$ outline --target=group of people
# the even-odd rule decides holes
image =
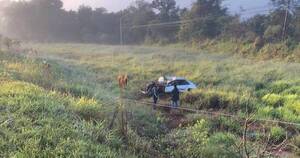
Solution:
[[[180,92],[179,91],[176,84],[174,84],[174,87],[171,93],[172,97],[171,98],[171,104],[173,108],[175,108],[179,107]],[[156,109],[156,105],[159,99],[159,87],[154,81],[152,84],[151,92],[153,100],[153,108]]]

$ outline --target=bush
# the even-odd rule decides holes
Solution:
[[[299,135],[295,137],[294,137],[292,142],[294,146],[293,149],[295,153],[299,156],[300,156],[300,135]]]
[[[165,133],[166,131],[166,130],[163,123],[164,120],[158,115],[160,114],[154,115],[143,109],[144,110],[138,110],[134,112],[132,117],[133,117],[130,122],[130,125],[132,129],[133,130],[141,137],[151,138],[152,139],[159,136],[160,135]]]
[[[272,26],[269,26],[264,33],[264,38],[271,42],[274,41],[278,40],[281,34],[282,26],[280,25],[276,25]]]
[[[189,157],[193,158],[200,157],[204,157],[203,152],[202,152],[208,142],[208,125],[206,121],[202,119],[198,120],[196,124],[190,127],[175,130],[170,133],[164,138],[160,140],[162,145],[159,147],[163,147],[163,152],[165,152],[168,157]]]
[[[280,93],[291,87],[291,86],[288,82],[284,81],[278,81],[270,85],[269,89],[271,93],[279,94]]]
[[[224,92],[220,91],[216,91],[210,90],[206,91],[198,90],[194,90],[196,91],[191,91],[193,92],[183,94],[182,99],[183,102],[190,104],[194,106],[199,109],[224,109],[230,106],[233,107],[235,107],[231,109],[238,108],[239,106],[239,100],[237,95],[233,93]]]
[[[235,145],[236,143],[237,145],[239,141],[238,140],[233,134],[227,133],[215,133],[209,138],[208,145],[207,144],[203,151],[203,157],[212,158],[219,158],[221,154],[223,158],[239,158],[240,156]]]
[[[208,128],[208,124],[204,119],[200,120],[194,125],[183,130],[183,129],[178,130],[170,135],[164,139],[164,143],[166,146],[164,151],[168,151],[167,152],[168,157],[180,157],[203,158],[207,157],[212,158],[217,158],[221,155],[225,158],[231,158],[240,157],[237,150],[239,150],[235,147],[235,143],[238,143],[238,139],[233,135],[229,133],[209,133]]]
[[[284,98],[280,95],[276,94],[268,94],[266,95],[261,99],[266,103],[266,104],[276,108],[277,107],[283,106],[284,102]]]
[[[285,130],[282,128],[278,126],[274,126],[276,127],[271,127],[270,132],[270,134],[271,138],[270,136],[271,141],[275,143],[279,143],[283,141],[285,138]]]
[[[67,83],[69,84],[65,84],[59,85],[57,86],[57,90],[61,92],[62,93],[70,94],[71,95],[75,97],[90,97],[94,96],[90,93],[90,91],[87,87],[77,84]]]
[[[98,120],[102,118],[103,119],[102,111],[103,113],[102,105],[95,100],[94,99],[90,99],[85,97],[81,97],[75,101],[74,106],[72,108],[79,116],[87,120],[95,119]]]
[[[230,119],[225,117],[220,117],[215,119],[214,118],[211,122],[210,120],[210,130],[211,128],[212,132],[219,131],[225,131],[234,133],[239,134],[241,134],[241,126],[239,122],[235,120]]]
[[[276,109],[272,107],[268,106],[264,107],[261,107],[259,108],[257,114],[259,115],[257,116],[268,118],[270,118],[268,117],[280,119],[284,116],[281,115],[283,114],[281,113]]]

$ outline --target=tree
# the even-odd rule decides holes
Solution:
[[[296,6],[295,12],[295,16],[296,15],[294,19],[292,20],[292,24],[294,27],[294,31],[295,29],[293,36],[293,37],[296,41],[300,42],[300,4],[297,8]]]
[[[222,0],[197,0],[192,6],[191,10],[187,11],[183,16],[181,19],[184,20],[189,20],[193,19],[193,22],[187,23],[182,24],[178,35],[180,40],[184,41],[189,40],[193,38],[199,39],[204,38],[212,38],[217,36],[220,35],[225,25],[224,24],[229,21],[228,20],[229,16],[227,14],[227,9],[223,8],[221,4]]]
[[[153,0],[152,2],[152,6],[155,12],[159,12],[155,15],[158,17],[149,24],[165,23],[177,21],[179,20],[179,9],[176,5],[176,1],[174,0]],[[165,25],[163,26],[150,26],[149,28],[149,32],[148,36],[157,42],[160,41],[164,43],[166,43],[171,42],[176,40],[176,34],[178,30],[178,26],[170,25]]]
[[[81,38],[81,42],[91,42],[95,40],[94,35],[96,33],[95,30],[95,25],[93,23],[92,19],[93,15],[93,11],[91,7],[85,6],[83,5],[79,7],[78,12],[78,16],[80,31]]]
[[[264,33],[264,37],[267,41],[271,42],[275,42],[279,40],[281,36],[282,26],[280,25],[272,25],[268,26],[268,27]]]
[[[268,16],[264,15],[255,15],[255,16],[251,18],[246,21],[246,26],[247,24],[248,30],[249,30],[253,32],[258,36],[262,36],[261,37],[265,34],[264,33],[268,26],[269,20],[268,21]]]
[[[276,8],[275,11],[270,14],[270,25],[280,25],[282,26],[281,39],[286,39],[286,37],[292,37],[294,33],[292,22],[294,20],[295,16],[294,16],[296,11],[298,7],[296,6],[300,4],[300,0],[271,0],[274,7]],[[278,38],[277,41],[279,40]]]
[[[155,19],[155,14],[152,8],[151,4],[143,0],[139,0],[135,2],[135,3],[124,10],[122,20],[124,26],[125,24],[124,31],[124,37],[126,42],[129,43],[139,43],[144,42],[147,34],[147,27],[136,28],[133,26],[145,25],[149,23],[149,21],[151,21]]]

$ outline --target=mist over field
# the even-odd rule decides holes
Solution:
[[[159,0],[118,1],[44,0],[16,1],[0,0],[0,157],[89,157],[117,158],[121,157],[178,158],[293,158],[300,157],[300,0],[233,1],[221,0],[197,0],[191,1]]]

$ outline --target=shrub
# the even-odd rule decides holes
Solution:
[[[236,144],[238,144],[239,141],[238,140],[233,134],[227,133],[214,133],[209,139],[208,143],[202,152],[203,152],[203,157],[215,158],[219,158],[221,154],[223,158],[239,158],[240,156],[237,151]]]
[[[223,109],[228,107],[230,106],[235,108],[232,109],[240,107],[239,106],[239,101],[238,97],[235,93],[231,93],[220,91],[206,90],[208,91],[201,90],[197,90],[192,92],[183,94],[182,99],[183,102],[190,104],[198,108],[199,109]]]
[[[262,99],[266,104],[271,106],[274,107],[278,107],[283,106],[284,100],[284,99],[281,95],[275,94],[269,94],[265,95]]]
[[[257,116],[264,117],[268,118],[268,117],[281,119],[282,118],[282,114],[276,109],[272,107],[268,106],[264,107],[261,107],[259,108],[257,114],[259,115]]]
[[[241,126],[239,122],[235,120],[229,119],[225,117],[220,117],[215,119],[214,118],[211,122],[210,120],[210,130],[211,128],[212,132],[217,131],[225,131],[234,133],[239,134],[241,134]]]
[[[70,94],[71,95],[75,97],[91,97],[93,96],[88,88],[84,86],[77,84],[71,83],[66,84],[58,85],[56,89],[62,93]]]
[[[100,119],[104,116],[100,116],[102,115],[102,105],[95,100],[94,99],[90,99],[85,97],[80,97],[75,103],[73,107],[72,107],[77,114],[87,120],[94,119]]]
[[[271,138],[270,136],[271,141],[275,143],[279,143],[283,141],[285,137],[285,130],[282,128],[278,126],[274,126],[276,127],[271,127],[270,132],[270,134]]]
[[[276,41],[278,38],[279,40],[279,38],[281,34],[282,26],[280,25],[275,25],[273,26],[269,26],[264,33],[264,38],[268,40],[269,41]]]
[[[204,156],[202,152],[208,142],[208,125],[206,121],[202,119],[196,122],[196,124],[190,127],[175,130],[170,133],[164,138],[162,139],[160,144],[162,144],[161,147],[164,147],[163,152],[165,152],[168,157],[192,157],[190,158],[202,157]]]
[[[280,93],[284,91],[289,88],[290,88],[290,84],[288,82],[284,81],[278,81],[276,82],[272,84],[271,84],[269,88],[271,93],[279,94]]]
[[[299,96],[300,96],[300,86],[293,86],[289,88],[284,90],[283,93],[284,94],[295,94]]]
[[[282,115],[283,120],[291,122],[296,122],[294,123],[300,122],[300,116],[297,112],[296,114],[293,109],[288,107],[289,106],[284,106],[286,107],[281,107],[277,109],[278,113],[280,113],[281,117]]]
[[[294,148],[292,148],[294,152],[295,152],[297,156],[300,156],[300,135],[296,136],[295,136],[292,141],[293,147]]]
[[[130,125],[133,130],[141,137],[152,138],[152,139],[160,135],[160,134],[164,134],[166,129],[165,128],[163,124],[163,122],[164,120],[160,118],[162,116],[157,116],[160,114],[154,115],[143,109],[144,110],[137,110],[133,113],[133,117],[130,121]]]
[[[285,95],[284,98],[284,106],[288,108],[293,111],[295,111],[295,113],[300,114],[300,96],[296,95]]]

